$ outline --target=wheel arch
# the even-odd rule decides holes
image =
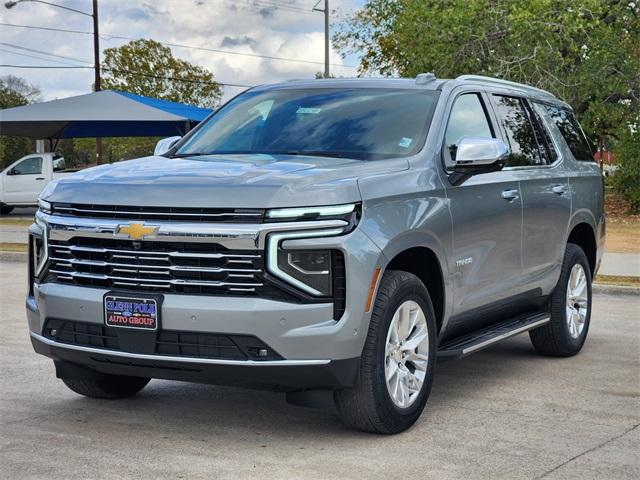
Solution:
[[[402,242],[401,246],[385,250],[385,256],[388,260],[382,273],[388,270],[400,270],[416,275],[425,286],[432,301],[439,333],[443,325],[447,309],[447,302],[445,277],[441,259],[436,250],[425,244],[408,243]]]
[[[591,271],[591,275],[594,276],[596,270],[598,255],[598,245],[596,237],[595,219],[587,213],[574,216],[571,222],[567,238],[567,243],[575,244],[581,247],[587,257]]]

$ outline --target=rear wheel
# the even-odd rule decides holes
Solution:
[[[429,294],[421,281],[414,274],[398,271],[388,271],[383,276],[378,291],[363,352],[358,380],[354,388],[337,391],[334,397],[339,414],[344,421],[358,430],[376,433],[391,434],[406,430],[418,419],[424,408],[430,392],[433,379],[436,344],[436,328],[435,317]]]
[[[94,379],[89,376],[81,378],[61,378],[66,386],[76,393],[92,398],[109,399],[117,399],[129,397],[134,395],[143,389],[149,383],[150,378],[135,377],[119,375],[101,374],[96,371]]]
[[[530,337],[533,345],[538,352],[545,355],[566,357],[575,355],[581,350],[587,336],[590,320],[592,297],[591,272],[587,258],[583,250],[575,244],[568,244],[566,249],[560,278],[551,296],[550,303],[551,322],[541,327],[530,331]]]

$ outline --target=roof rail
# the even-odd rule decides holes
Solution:
[[[551,93],[545,90],[527,85],[519,83],[501,79],[496,78],[477,75],[463,75],[456,77],[455,81],[477,81],[487,83],[492,83],[497,85],[508,86],[518,88],[522,90],[526,90],[557,99],[557,97]]]
[[[436,80],[436,76],[432,73],[428,72],[430,73],[421,73],[416,76],[415,83],[418,85],[425,85]]]

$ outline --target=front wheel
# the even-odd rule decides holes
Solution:
[[[575,355],[580,351],[586,339],[590,321],[592,297],[591,272],[587,258],[583,250],[575,244],[568,244],[566,249],[559,281],[550,298],[550,307],[551,321],[545,325],[529,332],[531,341],[536,351],[544,355],[566,357]]]
[[[412,426],[422,413],[431,389],[434,372],[437,335],[435,317],[430,297],[424,285],[415,275],[400,271],[388,271],[383,276],[378,291],[361,360],[360,371],[356,385],[352,388],[335,392],[334,398],[339,415],[346,423],[359,430],[376,433],[391,434],[401,432]]]

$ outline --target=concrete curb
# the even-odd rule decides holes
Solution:
[[[595,283],[592,288],[593,292],[594,293],[612,295],[640,295],[640,287],[619,285],[599,284]]]
[[[22,262],[26,263],[28,259],[28,252],[0,251],[0,261],[5,262]]]

